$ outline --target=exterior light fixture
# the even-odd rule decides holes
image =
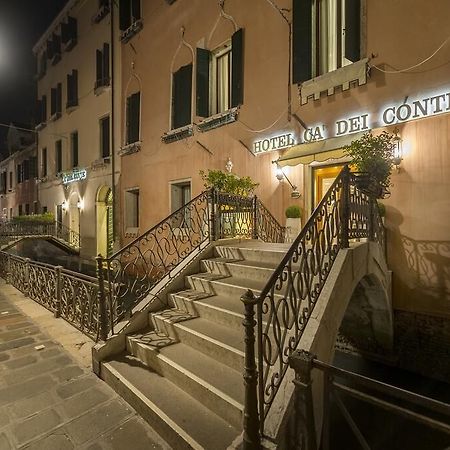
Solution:
[[[67,212],[68,208],[68,204],[67,200],[64,200],[61,205],[62,206],[62,210],[65,212]]]
[[[81,200],[78,200],[77,204],[77,208],[81,211],[85,210],[84,209],[84,199],[79,199]]]
[[[277,167],[276,168],[276,177],[281,183],[285,178],[287,182],[288,182],[292,189],[291,196],[291,198],[295,198],[293,199],[299,198],[301,194],[300,193],[297,188],[297,186],[293,185],[287,176],[283,171],[283,169],[279,166],[278,162],[275,161]]]
[[[394,143],[395,141],[394,156],[392,160],[392,161],[396,168],[397,172],[401,171],[400,170],[400,165],[403,158],[402,140],[398,128],[395,128],[393,132],[394,132]]]

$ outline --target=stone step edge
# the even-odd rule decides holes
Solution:
[[[176,436],[194,450],[204,450],[202,446],[196,441],[182,428],[175,422],[136,387],[124,377],[113,367],[107,362],[103,362],[102,365],[111,376],[115,378],[115,383],[121,383],[124,387],[132,396],[135,402],[140,402],[142,407],[144,407],[151,412],[153,419],[162,422],[162,425],[170,428]],[[107,375],[106,373],[105,381],[109,384],[106,379]],[[132,403],[131,406],[135,406]]]
[[[242,412],[244,409],[244,405],[240,403],[209,383],[169,358],[159,352],[155,352],[157,358],[174,369],[183,374],[189,378],[196,383],[204,387],[214,395],[220,398],[224,401]],[[142,343],[136,343],[136,344],[149,350],[153,352],[153,349]],[[171,382],[175,384],[170,378],[165,376],[161,374]],[[191,395],[193,399],[198,401],[196,398]],[[140,361],[148,367],[143,361]],[[218,362],[210,358],[216,363]],[[202,405],[209,409],[206,405]],[[198,352],[198,350],[193,349],[193,350]],[[157,370],[151,367],[150,367],[153,370]],[[181,388],[180,386],[177,387]]]

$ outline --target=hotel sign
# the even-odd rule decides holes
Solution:
[[[63,184],[68,184],[76,181],[80,181],[86,179],[87,177],[87,173],[86,169],[75,169],[69,172],[63,172],[62,175],[62,180]]]
[[[417,97],[411,100],[405,99],[402,103],[394,104],[384,108],[379,112],[378,116],[365,112],[335,121],[335,122],[329,131],[325,124],[318,124],[308,128],[301,134],[301,143],[307,143],[314,142],[333,137],[337,137],[365,131],[380,127],[388,126],[413,120],[450,112],[450,92],[442,92],[422,97]],[[279,150],[296,144],[294,134],[290,133],[256,141],[253,143],[253,152],[257,154],[275,150]]]

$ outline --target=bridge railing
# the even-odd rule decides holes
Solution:
[[[289,358],[290,365],[295,371],[294,383],[295,387],[295,410],[294,414],[292,440],[289,444],[289,448],[302,448],[306,450],[327,450],[334,448],[331,444],[330,426],[331,422],[330,417],[332,399],[347,424],[349,429],[362,449],[368,449],[372,448],[363,430],[345,405],[344,398],[351,398],[380,409],[384,412],[391,413],[402,417],[402,424],[405,419],[421,425],[450,437],[450,404],[446,403],[414,393],[320,361],[312,353],[302,350],[296,350]],[[312,370],[320,371],[323,375],[323,408],[321,446],[317,444],[315,419],[312,390]]]
[[[22,221],[18,222],[12,221],[0,222],[0,244],[3,245],[24,237],[36,236],[37,237],[43,236],[44,237],[51,236],[55,238],[60,239],[74,249],[79,249],[81,243],[79,234],[59,222],[42,222],[29,220],[31,221]]]
[[[0,252],[0,276],[10,283],[24,294],[54,313],[56,317],[61,317],[94,340],[98,339],[100,329],[98,293],[99,289],[97,279],[80,273],[67,270],[62,267],[37,262],[5,252]]]
[[[258,297],[250,290],[242,297],[245,307],[246,357],[244,378],[246,393],[244,428],[244,449],[257,448],[264,430],[264,421],[278,391],[289,364],[289,355],[296,349],[340,249],[348,248],[350,239],[366,238],[378,241],[383,246],[384,233],[376,202],[374,198],[358,189],[355,177],[346,166],[336,179],[310,217]]]

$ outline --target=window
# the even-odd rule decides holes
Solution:
[[[58,83],[56,88],[52,88],[51,91],[51,115],[53,120],[55,120],[61,116],[62,104],[62,84]]]
[[[4,194],[6,193],[7,177],[7,173],[5,172],[1,172],[0,175],[0,194]]]
[[[30,213],[30,206],[27,202],[25,205],[25,215],[29,215]]]
[[[191,113],[192,95],[192,63],[181,68],[173,74],[172,85],[172,129],[176,129],[192,123]]]
[[[11,170],[9,173],[9,189],[12,190],[13,188],[13,173]]]
[[[42,148],[41,153],[41,175],[42,177],[46,177],[48,172],[47,171],[47,148]]]
[[[190,180],[186,182],[174,183],[171,184],[171,211],[172,213],[176,211],[184,206],[190,202],[191,198],[191,185]],[[185,210],[180,214],[175,216],[175,220],[179,223],[175,223],[174,226],[179,227],[184,227],[188,226],[190,217],[190,210]]]
[[[73,17],[68,16],[66,23],[61,23],[61,40],[65,51],[69,51],[76,45],[77,41],[77,20]]]
[[[125,224],[126,228],[139,228],[139,189],[130,189],[125,192]]]
[[[37,178],[38,169],[37,158],[38,157],[34,156],[30,158],[29,163],[30,178],[33,179]]]
[[[46,51],[48,59],[51,60],[52,65],[56,64],[60,61],[61,57],[61,37],[53,32],[52,37],[52,38],[47,41],[47,51]]]
[[[293,5],[293,83],[300,83],[322,74],[332,71],[357,61],[361,58],[360,46],[361,12],[361,0],[294,0]]]
[[[47,68],[47,53],[45,49],[38,57],[37,55],[37,76],[38,80],[39,80],[45,76]]]
[[[17,169],[17,184],[18,184],[22,183],[24,179],[23,174],[23,165],[21,164],[17,164],[16,171]]]
[[[127,96],[126,125],[126,144],[130,144],[139,141],[140,135],[140,92],[137,92],[128,97]]]
[[[9,218],[12,219],[13,215],[13,210],[14,209],[10,208],[9,213]]]
[[[104,42],[102,50],[96,50],[96,76],[95,89],[106,86],[110,85],[109,57],[109,44]]]
[[[239,106],[243,103],[243,29],[239,29],[232,37],[230,42],[213,51],[197,48],[197,71],[196,75],[197,93],[197,115],[201,117],[208,117],[217,113],[224,112],[231,108]]]
[[[100,130],[100,147],[102,159],[110,156],[110,116],[105,117],[100,119],[100,124],[99,122]]]
[[[140,0],[120,0],[119,9],[119,26],[122,33],[121,38],[122,42],[127,42],[133,36],[142,28],[141,13],[141,7]]]
[[[62,142],[63,141],[59,140],[55,142],[55,170],[56,174],[60,173],[62,170]]]
[[[105,17],[109,14],[110,10],[110,0],[99,0],[98,3],[98,9],[96,13],[93,17],[92,19],[93,23],[99,23]]]
[[[78,167],[78,132],[76,131],[71,133],[70,137],[71,153],[71,160],[72,166],[73,168]]]
[[[73,107],[78,106],[78,71],[73,69],[71,74],[67,74],[67,98],[66,109]]]
[[[24,160],[22,163],[23,176],[22,181],[25,181],[30,179],[30,160]]]
[[[43,206],[42,209],[42,213],[44,214],[48,212],[48,207],[47,206]]]
[[[43,124],[45,124],[47,120],[47,99],[46,95],[43,95],[41,99],[37,101],[37,108],[36,121],[38,125]]]
[[[18,214],[20,217],[23,213],[23,209],[22,204],[19,204],[18,209]]]

